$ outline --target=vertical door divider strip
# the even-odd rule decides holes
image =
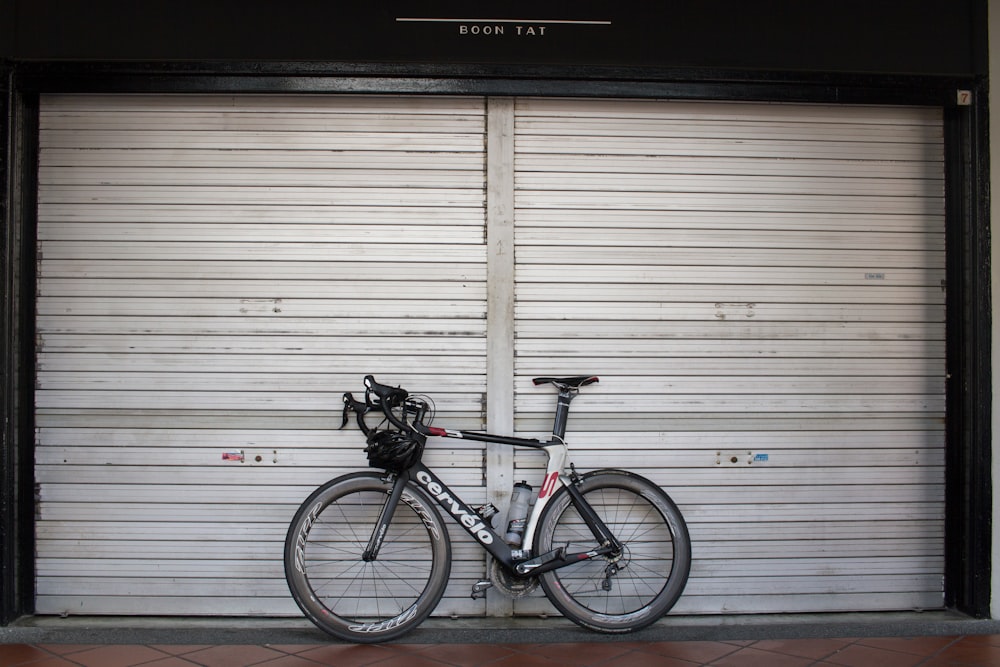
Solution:
[[[510,98],[488,98],[487,103],[487,152],[486,163],[487,200],[486,223],[487,257],[487,429],[493,433],[512,434],[514,425],[514,121],[514,100]],[[500,515],[505,517],[513,482],[514,455],[512,447],[487,443],[485,456],[487,496],[501,511]],[[510,616],[513,612],[512,600],[496,593],[487,596],[487,616]]]

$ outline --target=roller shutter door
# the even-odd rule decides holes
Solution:
[[[37,478],[39,485],[37,604],[38,613],[297,614],[282,577],[281,542],[294,509],[316,485],[337,474],[366,466],[357,429],[339,431],[341,391],[361,389],[363,374],[373,373],[433,394],[442,421],[482,428],[485,353],[484,100],[350,97],[46,97],[42,100],[39,223]],[[482,448],[437,449],[427,457],[468,499],[484,498]],[[480,614],[483,606],[468,599],[468,589],[483,572],[480,556],[459,540],[454,592],[441,609]],[[222,459],[242,453],[244,462]]]
[[[830,611],[930,608],[943,606],[944,378],[944,225],[942,121],[938,110],[831,106],[520,100],[516,116],[516,422],[523,433],[547,431],[550,406],[528,380],[538,374],[599,374],[602,381],[574,402],[569,429],[580,469],[619,465],[645,473],[671,493],[690,522],[694,557],[691,578],[677,613]],[[536,472],[538,459],[526,452],[518,458],[516,478]],[[526,614],[546,607],[538,600],[520,605]]]
[[[693,577],[676,611],[694,613],[932,608],[943,605],[944,365],[944,209],[941,113],[925,109],[596,100],[518,100],[514,106],[514,338],[488,341],[487,306],[487,285],[486,101],[466,98],[45,96],[42,105],[39,211],[38,382],[38,611],[51,613],[297,614],[281,575],[280,543],[294,507],[322,480],[365,465],[356,430],[339,432],[338,396],[370,371],[435,396],[441,426],[484,428],[489,351],[513,345],[514,425],[522,435],[544,434],[551,425],[551,395],[530,386],[532,375],[587,372],[603,377],[575,403],[570,425],[578,467],[626,466],[666,486],[688,517],[694,541]],[[429,449],[428,460],[471,503],[487,497],[483,449],[442,440]],[[438,614],[487,614],[485,604],[467,599],[472,582],[484,573],[480,550],[456,533],[453,579]],[[540,463],[531,451],[513,459],[515,477],[532,478]],[[543,598],[519,599],[514,613],[551,612]],[[223,461],[222,453],[242,453],[245,462]]]

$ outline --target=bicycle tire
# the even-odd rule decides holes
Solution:
[[[376,560],[367,563],[362,557],[392,486],[379,472],[360,472],[339,477],[321,486],[300,506],[289,527],[285,542],[284,559],[286,580],[294,599],[302,611],[317,627],[342,640],[360,643],[377,643],[397,638],[416,627],[433,611],[443,594],[450,575],[451,561],[450,538],[440,516],[429,497],[411,482],[404,490]]]
[[[562,614],[583,627],[606,633],[625,633],[643,628],[657,621],[672,608],[682,593],[690,571],[691,557],[690,538],[684,519],[676,505],[662,489],[647,479],[626,471],[602,470],[583,475],[578,489],[623,546],[621,558],[599,557],[540,574],[540,581],[546,596]],[[599,546],[588,526],[582,520],[567,489],[563,487],[552,499],[540,517],[535,539],[536,553],[544,553],[565,546],[568,553],[589,551]],[[619,568],[616,574],[608,574],[610,567]]]

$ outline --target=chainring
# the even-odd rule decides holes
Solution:
[[[523,597],[531,593],[538,588],[539,582],[538,577],[518,577],[504,569],[496,559],[490,558],[489,577],[495,588],[499,590],[507,596],[513,598],[518,598]]]

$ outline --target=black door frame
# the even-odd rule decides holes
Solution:
[[[2,281],[0,288],[3,379],[0,457],[0,626],[34,611],[34,517],[35,513],[33,396],[34,378],[35,213],[37,182],[38,101],[40,93],[316,93],[614,97],[702,100],[918,105],[943,108],[945,121],[947,278],[947,388],[946,555],[945,600],[948,607],[980,619],[990,616],[992,493],[991,466],[991,315],[990,311],[988,113],[986,80],[982,77],[866,75],[819,75],[718,71],[664,71],[622,68],[591,68],[355,65],[339,63],[244,64],[0,63],[3,113],[1,140],[5,184],[0,205],[3,216]]]

